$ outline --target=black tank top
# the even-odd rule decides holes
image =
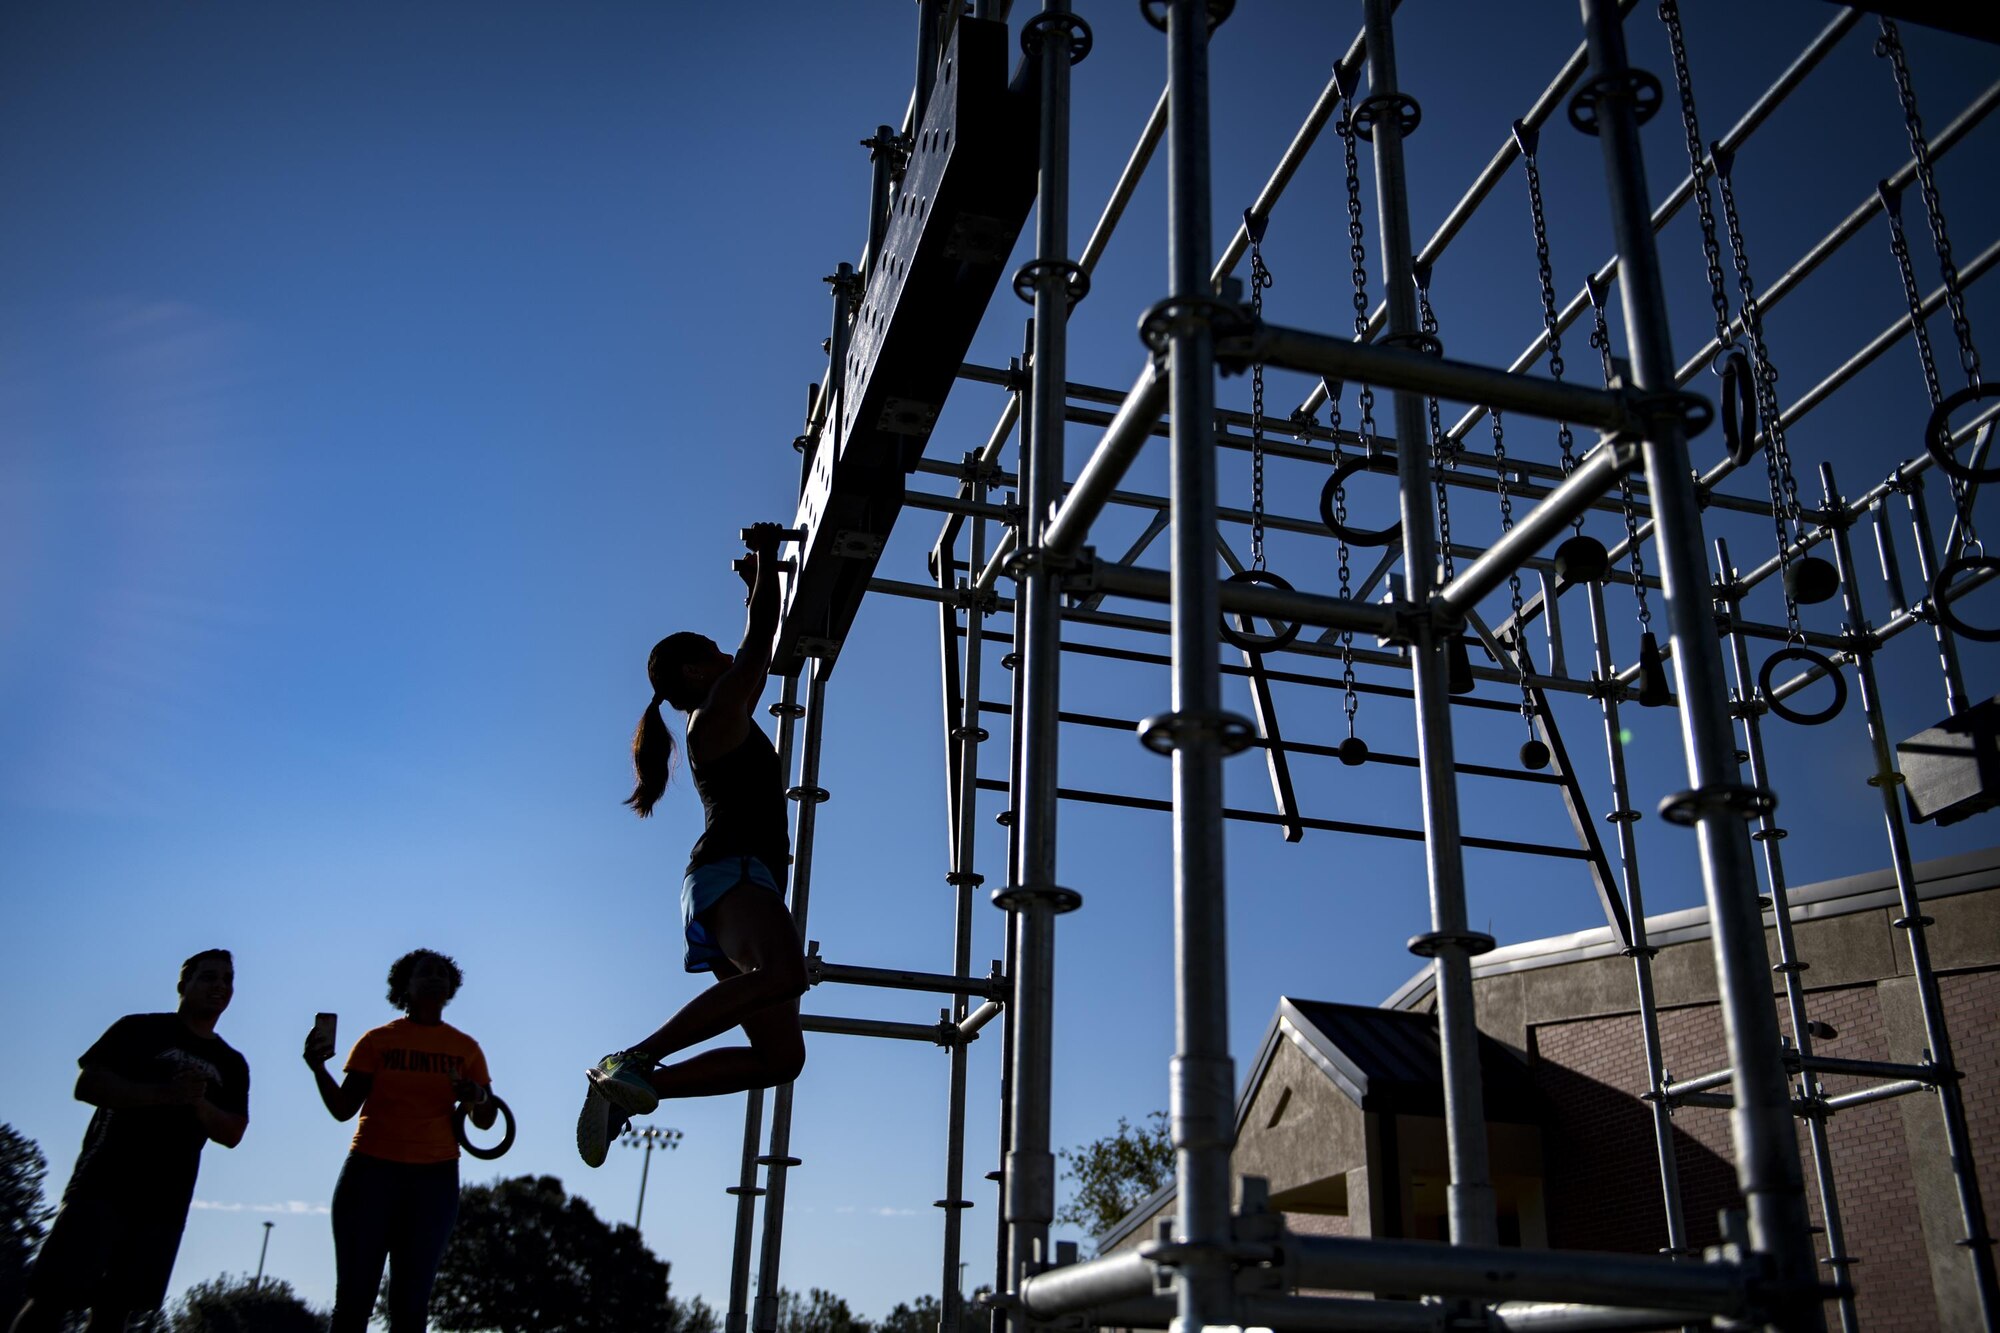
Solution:
[[[775,750],[766,735],[753,722],[743,740],[729,752],[697,763],[690,752],[690,770],[705,811],[705,828],[690,854],[689,870],[737,856],[753,856],[762,861],[781,889],[785,888],[789,863],[789,839],[783,777]]]

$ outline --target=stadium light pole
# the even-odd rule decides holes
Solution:
[[[682,1138],[682,1130],[650,1126],[640,1130],[629,1125],[619,1136],[619,1141],[632,1148],[643,1148],[642,1174],[634,1222],[635,1230],[640,1226],[649,1172],[651,1153],[655,1147],[674,1148]]]

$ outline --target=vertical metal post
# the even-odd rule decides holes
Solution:
[[[725,1319],[725,1333],[746,1333],[749,1311],[749,1287],[756,1204],[763,1191],[756,1185],[757,1158],[763,1123],[764,1089],[753,1089],[746,1092],[745,1118],[738,1183],[726,1191],[736,1197],[733,1250],[728,1303]],[[803,711],[798,702],[798,678],[796,673],[783,678],[780,701],[771,709],[778,722],[777,747],[779,772],[791,776],[796,721]]]
[[[1647,1103],[1651,1112],[1668,1238],[1667,1253],[1677,1258],[1691,1255],[1684,1218],[1670,1110],[1662,1094],[1666,1080],[1651,962],[1657,951],[1648,942],[1634,826],[1641,812],[1631,807],[1622,730],[1601,581],[1588,585],[1589,613],[1595,649],[1596,679],[1605,689],[1600,696],[1607,749],[1613,810],[1605,817],[1615,825],[1632,943],[1626,951],[1633,961],[1648,1080]]]
[[[1812,1040],[1802,974],[1809,966],[1799,958],[1788,906],[1788,893],[1779,843],[1787,834],[1777,823],[1774,811],[1767,810],[1758,816],[1758,827],[1751,837],[1761,845],[1780,959],[1773,969],[1782,975],[1793,1040],[1801,1058],[1812,1055]],[[1768,776],[1754,676],[1744,635],[1734,631],[1736,573],[1724,541],[1715,542],[1718,577],[1717,620],[1728,617],[1732,627],[1727,631],[1738,698],[1742,706],[1742,727],[1750,781],[1755,787],[1768,787]],[[1827,1265],[1842,1278],[1853,1261],[1846,1249],[1825,1113],[1805,1115],[1828,1250]],[[1856,1333],[1859,1324],[1851,1292],[1837,1299],[1843,1333]],[[1812,1074],[1802,1072],[1801,1081],[1810,1081],[1812,1098],[1823,1097],[1823,1090]]]
[[[1930,1058],[1940,1074],[1936,1092],[1965,1235],[1959,1244],[1968,1257],[1982,1326],[2000,1327],[2000,1282],[1996,1282],[1993,1242],[1988,1233],[1957,1072],[1937,978],[1930,959],[1926,930],[1931,921],[1922,914],[1900,795],[1903,779],[1896,767],[1873,664],[1874,649],[1861,598],[1847,528],[1839,517],[1838,494],[1831,467],[1822,463],[1820,473],[1833,515],[1833,541],[1853,649],[1857,687],[1876,761],[1876,775],[1871,781],[1880,794],[1902,915],[1891,924],[1905,931]]]
[[[1747,1203],[1750,1242],[1775,1265],[1777,1320],[1785,1328],[1813,1329],[1822,1325],[1796,1140],[1773,1008],[1754,864],[1743,815],[1744,793],[1735,759],[1730,713],[1713,615],[1701,519],[1682,422],[1672,406],[1649,420],[1643,447],[1672,642],[1676,690],[1692,788],[1676,805],[1696,826],[1727,1047],[1736,1078],[1732,1120],[1738,1183]],[[1621,303],[1638,392],[1668,395],[1676,389],[1667,308],[1652,230],[1632,81],[1619,14],[1612,0],[1581,0],[1593,78],[1598,89],[1596,126],[1604,158],[1620,267]]]
[[[1076,905],[1075,895],[1057,887],[1057,763],[1060,723],[1060,592],[1056,573],[1042,558],[1041,539],[1063,484],[1065,415],[1070,72],[1071,38],[1066,0],[1045,0],[1042,19],[1023,30],[1040,61],[1041,89],[1036,260],[1033,265],[1034,344],[1024,485],[1020,619],[1023,647],[1017,668],[1022,690],[1020,789],[1015,808],[1020,850],[1019,876],[994,898],[1013,915],[1018,950],[1013,974],[1012,1135],[1005,1167],[1005,1216],[1010,1234],[1009,1290],[1015,1290],[1043,1256],[1054,1211],[1054,1159],[1049,1143],[1052,1094],[1055,916]]]
[[[923,123],[929,99],[935,84],[939,59],[941,8],[940,0],[917,0],[919,12],[919,30],[916,77],[910,129],[913,135]]]
[[[1919,578],[1928,597],[1941,563],[1937,554],[1926,501],[1923,474],[1918,474],[1907,478],[1904,492],[1910,505]],[[1964,685],[1955,634],[1932,609],[1930,620],[1935,634],[1947,699],[1947,713],[1956,715],[1970,707],[1971,702]]]
[[[1432,929],[1412,942],[1413,950],[1433,958],[1443,1072],[1450,1179],[1447,1200],[1452,1242],[1487,1246],[1496,1242],[1497,1226],[1489,1169],[1470,959],[1494,947],[1492,938],[1468,929],[1445,644],[1457,631],[1433,624],[1429,614],[1436,578],[1430,461],[1421,442],[1428,438],[1427,418],[1419,397],[1400,391],[1394,397],[1397,438],[1410,443],[1397,451],[1408,599],[1415,611],[1411,649]],[[1406,337],[1420,330],[1415,296],[1401,117],[1404,111],[1397,83],[1391,0],[1367,0],[1365,30],[1371,99],[1385,109],[1375,118],[1373,137],[1380,244],[1390,338]]]
[[[977,824],[979,744],[987,737],[981,723],[984,607],[976,602],[966,607],[965,662],[962,678],[963,697],[953,731],[959,757],[953,861],[947,881],[953,887],[955,904],[953,974],[961,977],[970,973],[973,929],[972,890],[983,881],[974,868]],[[971,1205],[964,1195],[965,1119],[968,1053],[962,1042],[950,1048],[945,1194],[937,1203],[945,1212],[939,1333],[958,1333],[962,1319],[962,1295],[959,1279],[963,1212]],[[971,524],[968,567],[975,572],[984,566],[986,518],[976,515]],[[968,996],[955,996],[950,1018],[962,1022],[969,1010]],[[985,485],[975,480],[971,497],[983,501]],[[943,572],[946,582],[951,582],[948,565]]]
[[[889,125],[878,125],[873,137],[863,143],[869,148],[872,169],[867,240],[861,275],[864,282],[871,280],[888,230],[890,215],[892,178],[901,150],[901,139]]]
[[[1172,749],[1176,1048],[1171,1070],[1171,1122],[1177,1162],[1178,1265],[1176,1330],[1185,1333],[1237,1322],[1228,1247],[1231,1237],[1230,1158],[1233,1136],[1234,1073],[1228,1050],[1222,760],[1224,756],[1218,654],[1220,604],[1215,549],[1217,525],[1210,221],[1208,7],[1200,0],[1174,0],[1168,10],[1169,290],[1175,305],[1168,343],[1170,386]]]
[[[795,1084],[779,1085],[774,1095],[768,1154],[760,1160],[767,1168],[767,1191],[753,1326],[757,1333],[775,1333],[787,1171],[798,1162],[788,1154]],[[814,661],[807,693],[798,785],[789,793],[798,801],[793,842],[792,915],[801,940],[806,938],[817,806],[824,795],[818,784],[824,716],[825,680],[818,661]]]

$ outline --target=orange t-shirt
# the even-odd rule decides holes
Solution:
[[[403,1017],[363,1033],[345,1063],[344,1070],[372,1076],[372,1086],[362,1108],[352,1151],[401,1163],[426,1164],[456,1159],[460,1155],[452,1124],[455,1101],[451,1087],[454,1076],[489,1086],[490,1077],[482,1051],[472,1038],[447,1024],[425,1025]]]

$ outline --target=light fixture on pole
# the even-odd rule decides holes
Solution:
[[[263,1237],[256,1277],[253,1281],[253,1289],[260,1289],[265,1267],[265,1263],[271,1231],[274,1225],[272,1221],[267,1220],[262,1223],[263,1229]]]
[[[649,1172],[651,1153],[655,1147],[672,1148],[677,1146],[683,1135],[679,1129],[650,1126],[640,1129],[629,1125],[620,1133],[618,1141],[632,1148],[645,1148],[642,1163],[642,1175],[634,1223],[635,1230],[640,1226]]]

